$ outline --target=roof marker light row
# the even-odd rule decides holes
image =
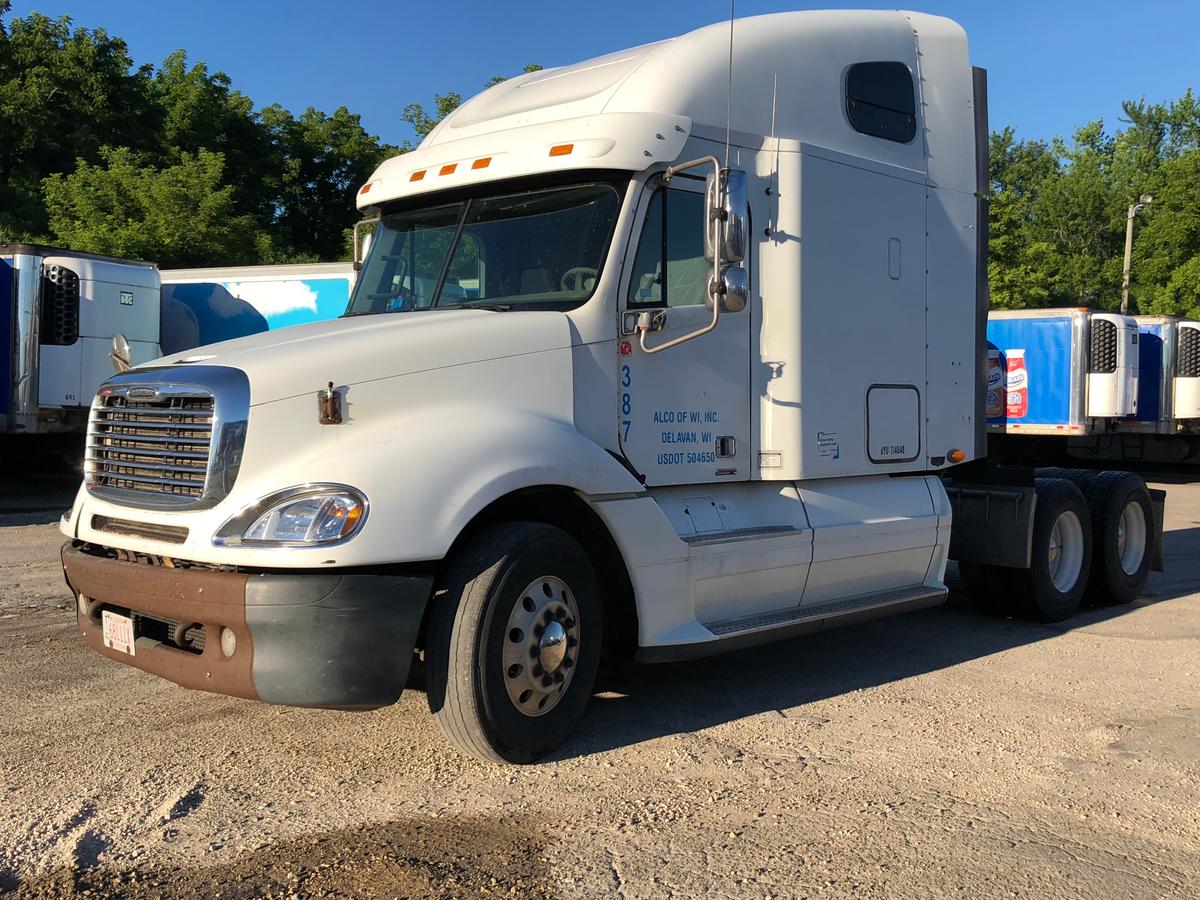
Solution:
[[[574,150],[575,145],[571,143],[553,145],[549,149],[549,157],[558,157],[570,155]],[[491,164],[493,156],[484,156],[476,159],[471,163],[470,170],[478,170],[486,168]],[[458,162],[442,164],[436,171],[439,176],[453,175],[458,169]],[[409,182],[418,182],[424,180],[432,167],[411,171],[409,178]],[[365,194],[369,192],[374,182],[368,182],[360,188],[360,194]]]

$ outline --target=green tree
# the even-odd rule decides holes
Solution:
[[[432,116],[421,103],[411,103],[405,106],[401,114],[401,119],[412,127],[418,138],[424,138],[448,115],[461,105],[462,97],[459,92],[452,92],[445,94],[434,94],[434,112]],[[405,149],[411,149],[410,145],[406,145]]]
[[[1058,173],[1058,163],[1047,144],[1040,141],[1017,141],[1013,129],[1009,127],[991,135],[989,160],[990,164],[991,196],[989,207],[989,286],[992,306],[996,308],[1017,308],[1049,305],[1052,296],[1047,261],[1053,245],[1034,234],[1035,212],[1042,188]]]
[[[1132,271],[1134,276],[1131,294],[1137,301],[1139,311],[1168,315],[1177,315],[1200,318],[1200,148],[1182,151],[1162,164],[1155,183],[1150,190],[1155,198],[1136,234]]]
[[[51,229],[56,239],[73,249],[122,257],[154,260],[164,267],[208,265],[217,260],[227,264],[252,263],[270,254],[269,242],[251,215],[237,215],[231,186],[222,182],[224,161],[220,154],[201,149],[195,156],[182,152],[178,163],[161,169],[147,165],[129,148],[102,148],[98,165],[80,159],[74,173],[51,175],[44,182]]]
[[[1046,261],[1051,293],[1057,305],[1088,306],[1111,309],[1119,304],[1123,242],[1123,210],[1112,189],[1112,170],[1115,146],[1113,138],[1105,133],[1102,122],[1095,121],[1078,129],[1071,144],[1057,137],[1051,144],[1053,154],[1060,160],[1060,171],[1042,185],[1034,211],[1033,236],[1052,245]]]
[[[271,137],[279,163],[278,186],[273,198],[275,213],[270,228],[272,234],[293,258],[328,260],[343,259],[347,254],[346,229],[351,228],[358,217],[354,204],[355,193],[383,160],[397,152],[397,148],[382,143],[362,127],[360,117],[343,107],[328,115],[312,108],[297,118],[277,104],[262,110],[262,121]]]
[[[239,210],[254,215],[263,225],[269,225],[274,213],[274,191],[278,189],[280,161],[269,132],[262,124],[249,97],[233,89],[231,79],[223,72],[211,73],[202,62],[188,67],[186,52],[179,50],[169,55],[154,74],[149,93],[154,108],[159,160],[166,163],[178,162],[183,153],[195,154],[203,149],[221,153],[225,161],[225,181],[234,187],[235,202]]]
[[[72,170],[76,157],[95,162],[103,143],[120,134],[128,145],[142,150],[153,132],[147,99],[150,72],[145,68],[134,69],[125,42],[101,30],[73,29],[67,16],[53,20],[36,13],[4,22],[11,5],[5,0],[0,6],[0,230],[13,234],[43,234],[48,222],[41,194],[42,180],[49,174]]]

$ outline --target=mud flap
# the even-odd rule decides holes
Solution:
[[[1148,488],[1150,496],[1153,517],[1154,535],[1153,553],[1151,563],[1151,570],[1158,572],[1164,572],[1164,564],[1163,535],[1165,509],[1166,491],[1160,489]]]

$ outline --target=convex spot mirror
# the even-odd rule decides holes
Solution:
[[[715,252],[722,263],[741,263],[746,257],[749,209],[746,172],[739,170],[721,169],[719,182],[715,175],[708,175],[705,198],[705,258],[712,262]]]
[[[732,313],[739,312],[746,308],[749,288],[746,269],[736,266],[727,266],[722,270],[720,282],[714,284],[712,276],[710,276],[709,292],[706,298],[706,306],[711,309],[714,297],[719,299],[721,311]]]

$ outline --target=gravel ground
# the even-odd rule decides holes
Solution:
[[[1168,485],[1167,573],[1152,576],[1145,599],[1132,607],[1088,612],[1063,625],[1042,626],[975,615],[962,603],[705,661],[661,667],[609,668],[580,731],[551,762],[529,768],[491,767],[462,758],[442,741],[418,692],[389,709],[358,714],[286,709],[189,692],[86,651],[58,568],[56,519],[71,489],[50,482],[0,486],[0,890],[23,896],[478,896],[883,896],[1196,897],[1200,885],[1200,485]]]

